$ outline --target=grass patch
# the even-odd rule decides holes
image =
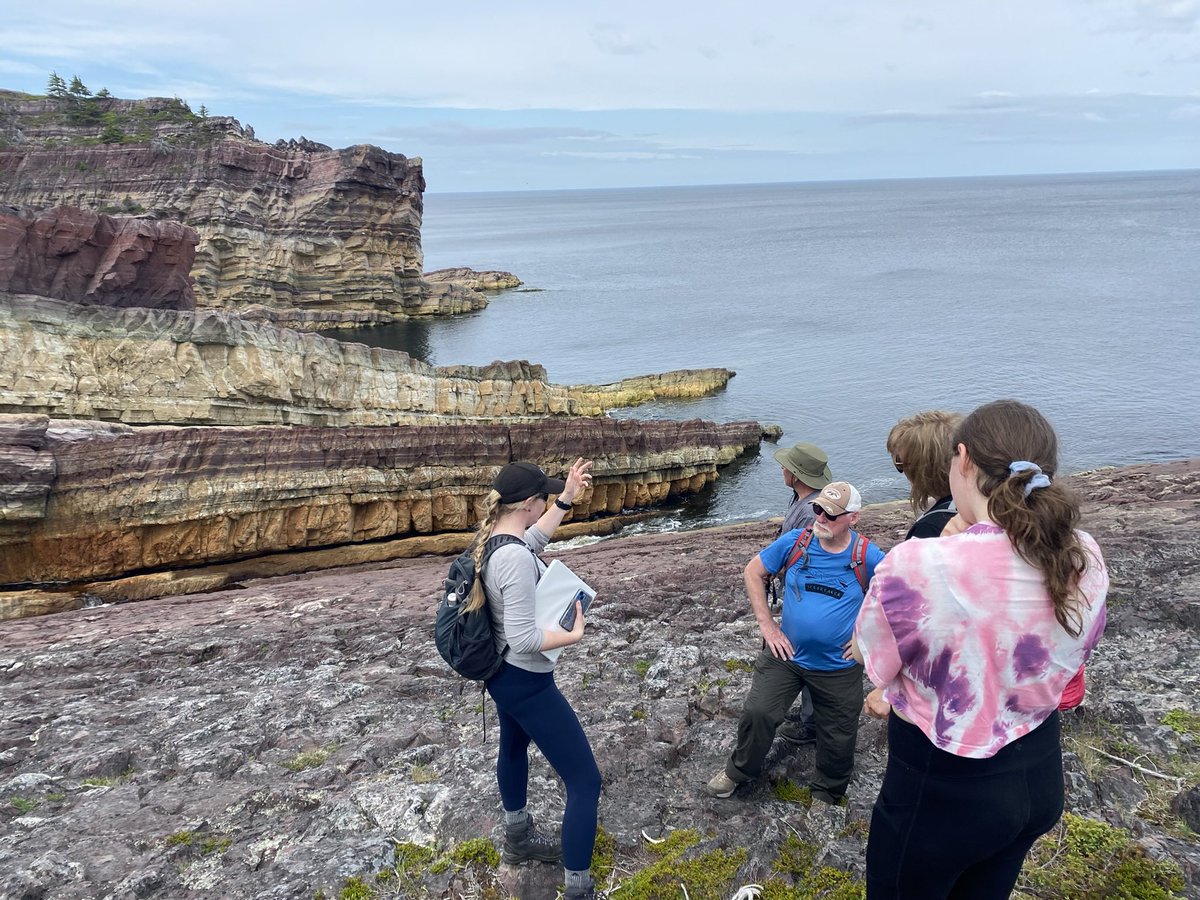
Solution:
[[[743,660],[735,658],[729,658],[724,660],[723,664],[726,671],[732,674],[739,672],[752,672],[754,668],[752,664]]]
[[[413,766],[411,773],[412,781],[417,784],[425,784],[434,782],[438,780],[439,774],[432,768],[419,764]]]
[[[1106,900],[1111,897],[1126,900],[1173,900],[1184,887],[1183,875],[1173,862],[1152,860],[1128,832],[1101,822],[1067,812],[1058,826],[1035,844],[1026,860],[1013,896],[1017,898],[1064,897],[1074,900]]]
[[[642,707],[635,707],[631,712],[631,718],[635,721],[642,721],[647,719],[648,714]]]
[[[632,668],[639,677],[645,678],[652,665],[651,661],[643,659],[640,659],[633,663]]]
[[[1200,713],[1177,708],[1167,712],[1161,721],[1177,733],[1183,735],[1190,735],[1194,737],[1200,737]]]
[[[600,885],[607,882],[616,864],[617,852],[617,846],[615,838],[601,826],[598,826],[593,850],[591,865],[594,880]]]
[[[39,807],[39,801],[27,798],[19,797],[13,797],[10,801],[11,806],[17,810],[22,815],[28,814]]]
[[[46,802],[57,803],[65,801],[67,796],[65,793],[50,793],[45,796]]]
[[[378,895],[373,886],[365,879],[359,876],[352,876],[346,880],[338,894],[338,900],[372,900]]]
[[[697,854],[690,853],[702,841],[699,833],[690,829],[671,832],[662,843],[648,846],[645,851],[654,859],[652,863],[619,883],[608,895],[613,900],[657,900],[661,898],[681,896],[681,884],[691,900],[724,900],[729,894],[736,873],[746,859],[747,851],[741,848],[731,851],[717,849]]]
[[[865,900],[865,884],[844,871],[826,866],[817,867],[815,863],[818,846],[802,841],[794,833],[788,835],[771,867],[777,874],[764,884],[760,900]]]
[[[793,779],[779,778],[772,784],[772,792],[776,799],[786,802],[800,804],[807,808],[812,806],[813,800],[810,788],[798,785]]]
[[[452,866],[464,867],[469,866],[496,868],[500,862],[500,855],[490,840],[483,838],[477,838],[460,843],[439,858],[430,868],[431,873],[438,874],[446,871]]]
[[[165,846],[169,848],[185,846],[190,846],[195,837],[194,831],[184,830],[169,835],[165,840]]]
[[[326,762],[332,752],[332,748],[322,747],[301,752],[291,759],[282,763],[283,767],[294,773],[318,767]]]
[[[201,851],[202,855],[223,854],[228,851],[232,843],[232,839],[224,835],[212,835],[204,839],[201,845]]]
[[[419,895],[421,887],[420,880],[437,854],[433,848],[409,842],[397,842],[395,846],[395,862],[394,867],[381,871],[376,877],[376,881],[387,885],[390,891],[399,891],[401,896]]]

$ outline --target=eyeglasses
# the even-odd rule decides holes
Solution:
[[[846,512],[835,514],[830,514],[822,507],[817,503],[812,503],[812,509],[817,516],[823,516],[830,521],[835,521],[842,516],[846,514]]]
[[[904,461],[897,457],[893,457],[893,463],[895,468],[898,473],[903,474],[904,472]]]

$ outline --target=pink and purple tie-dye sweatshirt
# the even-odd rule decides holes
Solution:
[[[1075,639],[1058,623],[1041,573],[1018,556],[1002,529],[990,523],[978,523],[957,536],[904,542],[892,549],[878,567],[856,622],[856,635],[870,680],[881,688],[894,710],[920,728],[938,748],[963,757],[987,758],[1041,724],[1058,706],[1064,689],[1097,644],[1105,624],[1105,601],[1109,580],[1098,546],[1089,534],[1077,532],[1090,560],[1079,586],[1082,633]]]

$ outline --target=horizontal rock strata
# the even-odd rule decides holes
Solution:
[[[486,697],[487,740],[481,739],[479,692],[450,672],[435,651],[429,626],[447,558],[436,557],[306,577],[257,581],[233,590],[0,623],[0,896],[76,899],[133,895],[153,900],[214,894],[234,898],[338,896],[353,875],[391,896],[554,898],[562,869],[549,865],[432,867],[398,855],[397,840],[432,848],[430,859],[473,838],[502,839],[502,815],[495,784],[495,708]],[[854,895],[831,878],[794,883],[773,865],[788,838],[799,838],[821,863],[860,880],[872,806],[886,766],[886,724],[863,717],[846,807],[788,802],[776,783],[806,784],[813,773],[813,748],[775,744],[762,776],[727,800],[710,799],[701,788],[729,755],[761,639],[742,586],[742,567],[773,536],[773,525],[756,525],[612,540],[556,554],[599,590],[583,641],[561,656],[555,680],[578,712],[603,776],[600,819],[616,854],[615,884],[662,858],[645,853],[646,840],[692,828],[703,840],[695,852],[746,851],[731,885],[706,885],[681,870],[689,896],[732,896],[737,886],[782,878],[793,892]],[[1200,462],[1102,471],[1071,479],[1087,496],[1084,525],[1099,541],[1112,573],[1108,629],[1089,667],[1084,707],[1064,717],[1067,811],[1125,830],[1135,855],[1120,862],[1127,877],[1148,860],[1178,867],[1182,884],[1171,891],[1145,886],[1145,896],[1200,897],[1200,841],[1175,812],[1196,788],[1200,743],[1194,733],[1162,724],[1182,711],[1198,715]],[[561,783],[537,752],[531,754],[531,810],[554,829],[563,810]],[[864,510],[861,528],[888,547],[902,535],[911,513],[899,503]],[[1084,896],[1050,882],[1023,896],[1054,900]],[[1055,865],[1080,866],[1078,853],[1065,852]],[[675,881],[662,897],[683,896]]]
[[[384,322],[416,315],[453,314],[483,308],[485,296],[455,284],[430,285],[421,278],[423,262],[420,240],[424,183],[421,161],[365,145],[336,150],[306,140],[265,144],[231,118],[195,116],[181,101],[160,98],[137,101],[103,98],[60,100],[0,92],[0,183],[0,202],[35,207],[70,205],[101,212],[139,213],[181,222],[195,228],[199,238],[193,270],[197,300],[203,306],[237,309],[257,305],[275,309],[282,322],[290,311],[301,328],[311,312],[347,312]]]
[[[655,386],[646,378],[638,378],[635,391],[619,385],[567,387],[550,383],[543,367],[525,362],[495,363],[486,367],[454,366],[436,368],[404,354],[243,320],[240,316],[214,311],[179,312],[164,310],[87,308],[37,297],[0,295],[0,413],[37,412],[60,418],[93,418],[135,424],[299,424],[328,426],[414,424],[460,420],[494,420],[526,417],[598,415],[613,407],[658,396],[704,395],[725,385],[731,373],[721,369],[670,373]]]
[[[33,294],[88,305],[194,310],[195,302],[190,275],[198,239],[194,230],[173,222],[161,222],[143,218],[113,217],[71,207],[59,207],[38,212],[10,207],[0,207],[0,293]]]
[[[575,385],[570,388],[573,395],[593,405],[608,408],[635,406],[659,399],[693,399],[708,396],[725,389],[729,381],[736,373],[731,370],[722,368],[711,368],[700,370],[677,370],[661,373],[627,378],[615,383],[600,385]]]
[[[459,267],[436,270],[424,273],[424,279],[431,283],[450,283],[478,291],[497,291],[519,287],[523,283],[513,273],[499,271],[477,271],[470,268]]]
[[[141,570],[190,566],[275,552],[469,528],[479,519],[482,502],[499,467],[514,459],[534,459],[551,471],[563,471],[578,455],[594,459],[594,482],[571,514],[577,518],[646,506],[698,491],[717,478],[717,470],[762,438],[758,423],[641,422],[596,418],[571,418],[529,423],[360,428],[256,427],[138,429],[88,421],[32,420],[22,416],[0,431],[9,448],[0,451],[0,463],[13,462],[15,472],[34,472],[29,488],[10,493],[0,514],[0,584],[50,583],[119,576]],[[12,477],[0,470],[0,483]]]

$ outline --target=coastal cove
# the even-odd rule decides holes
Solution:
[[[543,365],[556,383],[603,383],[646,372],[720,365],[738,372],[725,391],[707,399],[649,404],[617,416],[726,421],[749,419],[783,425],[782,446],[807,439],[827,449],[836,475],[855,481],[868,503],[895,499],[908,490],[883,450],[886,432],[900,416],[925,408],[968,410],[995,397],[1014,396],[1043,409],[1059,430],[1063,470],[1200,456],[1200,360],[1193,347],[1200,330],[1200,172],[1179,172],[450,195],[427,193],[422,235],[426,270],[454,264],[514,272],[525,286],[494,295],[486,310],[450,319],[410,321],[328,335],[398,349],[438,365],[527,358]],[[759,456],[736,461],[713,487],[663,518],[660,528],[749,520],[778,514],[786,498],[767,444]]]

